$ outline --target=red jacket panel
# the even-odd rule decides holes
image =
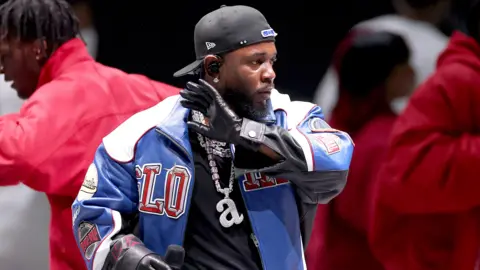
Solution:
[[[480,48],[476,41],[460,33],[454,33],[448,47],[439,59],[436,73],[421,86],[412,97],[404,113],[400,116],[393,129],[390,147],[385,164],[382,168],[376,181],[377,185],[374,210],[370,231],[372,248],[387,270],[473,270],[479,255],[480,219],[479,211],[480,199],[480,134]]]
[[[22,182],[34,189],[46,193],[51,204],[52,216],[50,232],[51,270],[86,269],[72,234],[72,220],[71,205],[81,186],[88,167],[101,140],[122,122],[135,113],[153,106],[168,96],[178,93],[178,89],[168,85],[152,81],[144,76],[127,74],[119,70],[104,66],[96,62],[89,56],[85,46],[81,40],[73,39],[60,47],[51,57],[42,69],[37,90],[24,104],[19,113],[0,117],[0,185],[12,185]]]
[[[388,138],[396,116],[390,112],[384,112],[368,122],[363,128],[353,135],[355,146],[346,187],[339,196],[326,205],[319,205],[314,227],[306,253],[306,257],[308,269],[317,270],[379,270],[383,269],[370,250],[367,234],[369,226],[370,209],[372,194],[372,190],[379,166],[383,161],[388,144]]]

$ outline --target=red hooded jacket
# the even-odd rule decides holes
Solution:
[[[376,182],[378,186],[370,235],[372,249],[387,270],[468,270],[479,269],[480,233],[480,84],[480,46],[476,41],[460,33],[454,33],[446,50],[439,58],[437,70],[411,97],[409,104],[394,126],[390,148],[383,166]]]
[[[24,104],[18,114],[12,114],[0,117],[0,185],[15,185],[21,181],[31,188],[46,193],[50,202],[52,214],[50,232],[51,270],[86,269],[72,233],[72,219],[71,206],[81,186],[88,167],[92,161],[95,152],[103,137],[136,112],[146,109],[156,104],[168,96],[178,93],[178,89],[168,85],[152,81],[141,75],[128,75],[119,70],[101,65],[90,57],[83,42],[78,39],[72,39],[57,49],[42,69],[37,90]]]

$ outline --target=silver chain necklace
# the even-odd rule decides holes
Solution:
[[[232,156],[231,169],[228,187],[222,188],[220,184],[220,178],[217,164],[213,157],[214,153],[214,144],[219,145],[221,144],[198,133],[197,135],[200,145],[207,151],[207,157],[213,182],[217,191],[225,196],[224,198],[217,203],[216,210],[220,213],[219,222],[223,227],[228,228],[235,224],[240,224],[244,218],[243,214],[239,214],[234,201],[229,196],[232,191],[235,180],[235,176],[233,158],[230,149],[224,149],[221,151],[217,151],[218,147],[215,147],[215,154],[219,154],[223,153],[225,155],[219,155],[223,157]],[[192,117],[194,121],[205,124],[205,118],[199,111],[193,111]]]

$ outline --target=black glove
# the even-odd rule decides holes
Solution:
[[[129,235],[123,236],[117,239],[113,244],[103,266],[102,270],[180,270],[183,264],[184,256],[184,251],[182,247],[174,245],[169,245],[165,258],[163,258],[159,255],[148,249],[138,238],[130,234]]]
[[[216,89],[205,81],[200,79],[198,84],[192,82],[188,82],[185,89],[180,91],[180,95],[185,99],[180,101],[183,107],[201,112],[206,117],[207,123],[205,124],[192,121],[187,122],[188,127],[201,134],[209,138],[220,141],[225,142],[244,147],[253,151],[257,151],[260,145],[259,143],[249,139],[249,136],[241,136],[242,129],[245,125],[244,121],[252,121],[250,120],[242,119],[230,108]]]
[[[170,270],[173,269],[169,267],[163,260],[160,255],[151,253],[145,256],[137,265],[135,269],[138,270]]]

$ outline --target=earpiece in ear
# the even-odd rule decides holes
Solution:
[[[215,61],[216,62],[213,62],[209,64],[207,69],[209,73],[209,75],[214,75],[219,73],[220,65],[220,63]]]

